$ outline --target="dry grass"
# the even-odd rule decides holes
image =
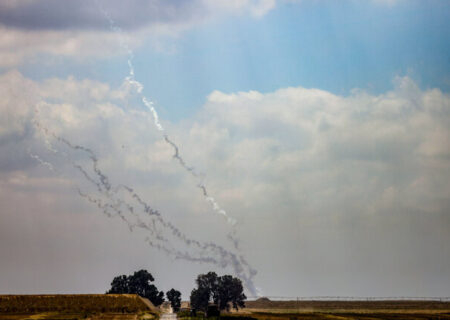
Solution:
[[[147,317],[150,315],[140,314],[122,314],[116,313],[94,314],[87,315],[82,313],[64,313],[46,312],[48,313],[20,314],[0,314],[0,320],[138,320],[151,319]]]
[[[120,319],[124,320],[153,319],[157,318],[157,309],[147,300],[133,294],[99,294],[87,295],[82,294],[80,295],[0,295],[0,320],[33,319],[69,320],[82,319],[98,320],[102,319],[109,320]]]
[[[402,313],[401,311],[395,312],[374,312],[366,311],[362,313],[356,312],[346,312],[321,312],[299,313],[289,315],[283,314],[272,314],[268,315],[262,314],[252,314],[251,316],[257,320],[319,320],[330,319],[353,320],[411,320],[415,319],[422,320],[446,320],[450,319],[450,313],[418,312],[410,312]]]
[[[243,310],[262,311],[269,311],[286,312],[302,310],[331,310],[335,309],[344,310],[393,310],[397,309],[406,310],[450,310],[450,302],[432,301],[399,300],[371,301],[308,301],[304,300],[294,301],[273,301],[263,298],[253,301],[246,301],[246,308]]]
[[[322,320],[326,319],[345,320],[411,320],[415,319],[422,320],[450,320],[450,302],[428,301],[271,301],[267,299],[258,299],[260,300],[246,302],[246,307],[233,315],[242,315],[249,316],[257,320]]]

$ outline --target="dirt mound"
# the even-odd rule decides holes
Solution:
[[[78,294],[76,295],[0,295],[0,313],[15,313],[46,312],[90,312],[113,313],[127,313],[148,312],[157,313],[156,309],[150,301],[134,294]]]

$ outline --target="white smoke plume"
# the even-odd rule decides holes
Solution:
[[[194,262],[211,264],[222,268],[231,267],[235,274],[243,281],[245,286],[251,293],[255,295],[255,287],[252,280],[256,273],[243,256],[232,252],[213,242],[203,242],[190,238],[173,224],[165,219],[159,211],[154,209],[132,188],[122,184],[114,185],[106,174],[100,169],[98,157],[90,148],[72,143],[71,141],[56,134],[35,119],[36,128],[43,133],[46,147],[53,153],[62,157],[67,161],[80,173],[83,178],[95,188],[97,194],[90,194],[77,187],[77,191],[80,196],[96,206],[108,217],[118,216],[127,226],[131,233],[137,228],[146,230],[149,234],[145,239],[148,244],[174,258]],[[70,153],[84,154],[90,162],[90,168],[75,162]],[[30,155],[48,168],[55,171],[52,164],[30,153]],[[55,141],[56,145],[51,143],[50,139]],[[180,244],[186,249],[180,250]],[[63,148],[55,148],[57,144]]]
[[[96,1],[97,5],[102,13],[108,21],[111,30],[117,34],[120,46],[125,50],[128,56],[127,62],[129,70],[129,74],[125,77],[125,81],[132,87],[136,88],[136,92],[140,95],[142,103],[149,109],[153,117],[155,126],[162,134],[164,139],[174,150],[173,158],[178,160],[178,163],[190,174],[197,178],[204,175],[196,172],[194,167],[188,166],[182,156],[180,155],[179,148],[169,137],[161,123],[157,112],[152,101],[143,94],[144,85],[135,79],[135,70],[133,64],[134,53],[125,40],[122,29],[116,25],[110,14],[106,11],[98,1]],[[220,215],[224,216],[229,224],[234,227],[238,221],[228,216],[225,210],[221,208],[216,200],[208,194],[206,187],[202,181],[197,185],[201,189],[206,201],[210,204],[213,210]]]
[[[34,124],[41,133],[47,148],[54,156],[61,157],[81,174],[82,178],[96,189],[94,193],[87,192],[77,187],[78,195],[96,206],[108,217],[119,217],[127,226],[131,233],[138,228],[148,231],[146,242],[153,247],[164,252],[175,259],[211,264],[223,268],[230,267],[236,276],[243,280],[245,286],[251,294],[255,294],[255,287],[252,280],[256,273],[239,251],[235,227],[236,221],[228,216],[226,212],[219,205],[214,198],[210,196],[203,182],[199,182],[197,187],[201,189],[204,197],[211,205],[215,212],[224,217],[229,224],[233,227],[233,231],[228,235],[228,239],[232,241],[237,252],[233,252],[213,242],[203,242],[190,238],[149,205],[143,198],[130,187],[122,184],[113,185],[107,175],[100,169],[98,156],[91,149],[74,143],[53,132],[39,121],[39,103],[35,108]],[[143,85],[135,79],[135,71],[132,63],[133,53],[124,40],[120,29],[114,26],[114,22],[103,9],[104,14],[109,20],[111,29],[119,35],[120,45],[128,52],[128,60],[129,74],[125,79],[128,84],[138,92],[144,105],[148,108],[153,117],[155,126],[161,133],[166,143],[174,149],[174,157],[185,170],[198,179],[202,179],[203,175],[195,171],[193,167],[188,166],[179,152],[179,148],[169,137],[165,132],[152,102],[143,95]],[[54,165],[29,151],[29,155],[50,170],[57,173]],[[85,160],[89,160],[90,166],[83,165],[75,161],[74,154],[84,156]],[[180,250],[180,244],[186,249]]]
[[[45,166],[51,171],[55,172],[54,166],[49,162],[44,160],[40,157],[37,155],[32,153],[30,149],[26,150],[28,151],[29,156],[37,161],[42,165]]]

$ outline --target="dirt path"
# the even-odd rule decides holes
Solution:
[[[160,320],[177,320],[177,315],[174,313],[166,313],[161,315]]]

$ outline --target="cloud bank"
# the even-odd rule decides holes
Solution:
[[[133,0],[126,3],[117,0],[111,1],[98,1],[79,0],[66,3],[56,0],[32,1],[23,1],[5,0],[0,5],[0,21],[4,26],[26,30],[77,30],[88,29],[95,30],[102,29],[108,32],[108,27],[102,16],[101,9],[106,10],[120,27],[129,30],[137,29],[149,25],[192,22],[192,21],[222,14],[240,14],[249,13],[255,15],[263,15],[275,7],[275,0],[240,0],[226,1],[194,0],[186,1],[172,0],[168,1],[156,0],[149,1],[139,0]]]
[[[448,295],[449,283],[444,281],[445,268],[450,262],[448,247],[450,223],[450,96],[437,89],[422,90],[408,77],[395,78],[393,90],[377,96],[357,89],[348,96],[338,96],[322,90],[299,87],[284,88],[266,94],[255,91],[232,93],[212,92],[199,114],[180,123],[162,123],[180,146],[188,162],[197,164],[199,170],[206,173],[211,192],[233,218],[237,219],[244,252],[250,262],[260,270],[255,280],[258,286],[271,289],[273,294],[299,294],[298,290],[306,290],[304,295],[325,294],[362,294],[370,287],[374,295],[400,294],[421,295]],[[45,137],[34,127],[35,105],[39,106],[39,119],[54,132],[97,152],[101,166],[115,184],[123,183],[131,186],[167,218],[202,240],[213,238],[226,247],[228,226],[215,215],[199,193],[191,177],[175,164],[172,158],[173,151],[159,136],[150,114],[140,107],[136,96],[125,85],[116,89],[97,81],[54,78],[39,82],[28,79],[15,70],[0,76],[2,94],[0,143],[1,205],[1,256],[16,261],[33,254],[28,247],[21,247],[22,231],[27,230],[27,236],[42,255],[33,266],[42,274],[42,283],[35,284],[38,289],[55,271],[39,267],[46,259],[57,258],[63,270],[66,262],[64,250],[44,245],[55,236],[52,231],[45,235],[22,224],[38,217],[42,224],[57,225],[63,230],[69,228],[63,223],[69,219],[79,235],[92,240],[92,236],[83,231],[88,220],[95,219],[94,225],[104,237],[110,236],[110,230],[103,230],[102,223],[112,226],[98,209],[74,193],[75,185],[95,193],[66,159],[54,155],[45,147]],[[131,261],[108,267],[108,261],[116,255],[105,243],[93,240],[94,251],[105,247],[105,264],[87,256],[77,262],[79,271],[98,264],[88,288],[102,292],[104,282]],[[113,227],[118,248],[130,239],[125,225]],[[72,248],[75,257],[88,254],[73,244],[76,239],[62,237],[61,248]],[[5,291],[17,275],[7,264],[1,264],[1,280],[9,278]],[[298,269],[298,278],[292,281],[275,280],[269,275],[291,272]],[[30,156],[28,150],[54,165],[54,173]],[[146,256],[148,248],[138,245],[126,255]],[[192,264],[185,269],[193,275],[198,273],[198,266]],[[183,290],[189,291],[189,281],[178,278]],[[74,154],[75,161],[85,165],[87,160]],[[133,237],[141,241],[147,236],[142,232]],[[66,289],[79,285],[63,281]],[[17,232],[3,230],[15,225]],[[276,267],[271,261],[282,261]]]
[[[157,0],[150,1],[136,0],[126,2],[97,0],[98,1],[81,0],[65,2],[54,0],[37,1],[33,0],[21,1],[7,0],[0,3],[0,66],[8,68],[39,59],[40,55],[62,56],[68,58],[82,60],[90,57],[95,58],[127,54],[119,48],[117,34],[112,30],[107,15],[114,21],[114,26],[122,29],[130,47],[135,48],[145,43],[153,43],[156,48],[160,48],[164,39],[176,37],[182,32],[200,24],[228,16],[239,15],[262,16],[275,7],[275,0],[241,0],[225,1],[195,0],[185,1],[173,0],[169,1]]]

